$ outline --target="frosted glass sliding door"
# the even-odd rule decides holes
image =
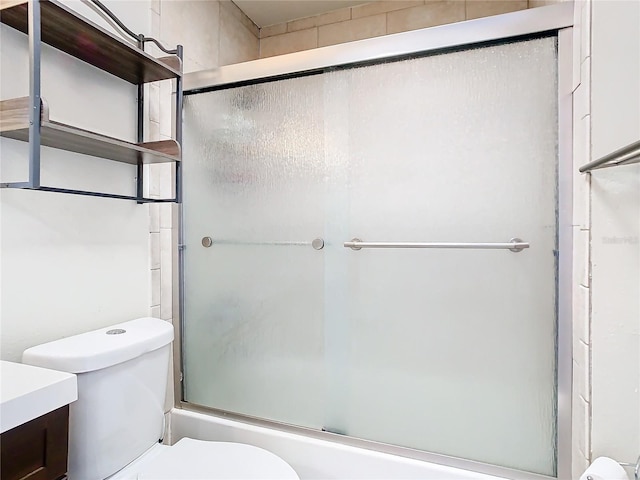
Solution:
[[[185,343],[184,358],[186,401],[215,408],[356,437],[550,475],[555,473],[557,158],[557,59],[555,38],[550,37],[247,86],[188,96],[185,109]],[[531,246],[518,253],[507,250],[390,248],[353,250],[342,245],[356,237],[366,242],[504,243],[518,237]],[[202,246],[204,236],[213,239],[211,247]]]

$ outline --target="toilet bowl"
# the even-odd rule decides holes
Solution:
[[[154,318],[142,318],[29,348],[22,354],[24,363],[77,374],[78,384],[78,400],[70,405],[69,422],[69,457],[68,480],[138,480],[299,479],[294,470],[283,460],[267,450],[246,444],[207,441],[184,438],[171,447],[157,443],[163,432],[164,408],[171,343],[173,339],[173,327],[170,323]]]

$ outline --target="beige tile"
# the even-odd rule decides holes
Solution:
[[[279,55],[316,48],[318,45],[318,30],[314,27],[313,29],[303,30],[265,38],[260,40],[260,58],[264,58]]]
[[[183,73],[185,74],[203,70],[214,67],[212,65],[206,66],[202,63],[193,58],[191,55],[185,54],[184,56],[183,63],[182,68],[183,66]]]
[[[160,233],[152,233],[149,235],[150,255],[150,266],[151,270],[160,268]]]
[[[158,307],[157,317],[159,317],[160,313],[159,309],[160,303],[160,298],[161,284],[160,277],[161,273],[160,269],[151,270],[151,298],[150,302],[152,307]],[[153,317],[157,316],[152,314]]]
[[[581,286],[588,288],[591,286],[590,261],[590,252],[591,232],[590,230],[580,229],[579,233],[575,236],[578,237],[578,242],[576,242],[576,250],[573,257],[580,256],[577,260],[578,265],[575,271],[575,280],[577,280]],[[584,308],[585,308],[588,314],[589,305],[587,297]],[[588,336],[582,338],[587,344],[589,341]]]
[[[376,1],[362,5],[352,7],[351,10],[352,19],[361,18],[361,17],[375,15],[403,9],[410,8],[424,4],[425,2],[421,0],[410,1],[408,0],[399,0],[395,1],[391,0],[392,1]]]
[[[312,17],[307,17],[287,22],[287,32],[293,32],[307,29],[312,28],[317,26],[317,22],[318,16],[310,16]]]
[[[351,8],[344,8],[325,13],[317,16],[317,20],[316,25],[319,26],[350,20],[352,18],[351,13]]]
[[[580,72],[581,84],[585,85],[591,91],[591,58],[587,57],[582,63],[580,67]],[[591,94],[586,97],[587,104],[583,106],[583,111],[581,112],[583,117],[591,113]]]
[[[351,8],[344,8],[328,12],[324,14],[307,17],[292,21],[287,23],[287,31],[290,32],[311,28],[324,25],[346,21],[351,19]]]
[[[151,120],[148,124],[148,131],[146,137],[147,141],[158,141],[160,138],[160,134],[159,123],[152,121]]]
[[[582,396],[574,393],[572,404],[573,404],[572,413],[572,441],[576,448],[577,453],[584,457],[588,456],[588,449],[585,453],[586,448],[589,443],[588,439],[590,427],[589,410],[589,405]]]
[[[588,78],[585,73],[585,78],[576,89],[573,94],[573,106],[576,120],[580,120],[586,116],[589,115],[591,107],[591,100],[590,83]],[[587,58],[581,71],[586,69],[588,71],[591,59]],[[581,77],[583,76],[581,72]]]
[[[157,305],[155,305],[150,308],[150,316],[156,318],[160,318],[160,308],[159,304]],[[158,288],[160,284],[159,281],[159,276],[158,277]],[[159,292],[158,294],[158,299],[159,297]],[[159,275],[159,271],[158,270],[158,275]]]
[[[566,0],[529,0],[528,3],[528,8],[534,8],[547,6],[552,5],[559,3]]]
[[[168,229],[172,228],[172,218],[171,205],[167,203],[161,203],[160,206],[160,226],[161,230],[164,229]]]
[[[430,2],[422,6],[391,12],[387,14],[387,33],[391,34],[423,28],[462,21],[465,19],[465,4],[461,1],[438,1],[434,2]]]
[[[589,360],[587,356],[587,364],[581,365],[576,362],[574,364],[574,369],[573,376],[575,388],[574,392],[588,402],[590,398],[590,371]],[[588,356],[589,349],[588,345],[581,343],[581,348],[583,348]],[[584,453],[588,453],[588,451]]]
[[[149,198],[150,192],[150,181],[149,183],[150,175],[150,169],[151,165],[150,164],[147,164],[143,165],[143,195],[145,198]]]
[[[168,375],[168,379],[166,387],[165,403],[164,407],[165,417],[165,430],[163,438],[170,439],[170,411],[174,406],[174,383],[173,354],[173,350],[171,353],[171,361],[169,362]]]
[[[581,37],[580,8],[574,8],[573,16],[572,41],[572,91],[574,91],[580,83],[580,64],[581,48],[580,41]]]
[[[572,303],[573,343],[577,348],[580,342],[588,344],[590,340],[590,289],[580,284],[574,283],[572,289]]]
[[[354,41],[384,35],[386,31],[386,14],[380,14],[361,18],[344,22],[326,25],[319,27],[318,44],[320,47]]]
[[[577,448],[577,443],[573,442],[572,449],[572,474],[571,478],[576,479],[580,478],[589,465],[589,461],[581,451]]]
[[[155,37],[156,39],[160,37],[160,16],[159,12],[152,11],[151,14],[151,36]],[[156,55],[155,52],[154,55]],[[146,45],[145,48],[146,50]]]
[[[152,11],[158,14],[160,14],[161,13],[160,0],[151,0],[150,7]]]
[[[161,289],[160,290],[160,295],[161,319],[172,319],[173,307],[173,297],[172,258],[173,254],[172,229],[161,229],[160,236],[161,263],[160,276]]]
[[[158,123],[160,122],[160,115],[159,111],[160,105],[160,90],[159,85],[157,82],[149,85],[149,91],[148,93],[149,97],[148,101],[149,107],[149,117],[150,121]]]
[[[590,186],[591,178],[589,175],[579,173],[579,167],[589,162],[591,158],[591,116],[588,115],[582,118],[577,118],[580,113],[574,110],[574,125],[573,129],[574,137],[573,144],[574,166],[573,189],[573,215],[572,224],[583,229],[589,229],[591,224]]]
[[[466,0],[466,19],[472,19],[507,13],[515,11],[527,9],[528,8],[528,4],[527,0]]]
[[[212,68],[218,65],[219,11],[219,2],[215,1],[183,0],[161,0],[160,31],[160,40],[171,48],[180,43],[184,46],[185,54],[206,68]]]
[[[263,27],[260,30],[260,39],[276,35],[280,35],[287,32],[287,23],[281,23],[279,24]]]
[[[160,172],[161,164],[151,164],[149,170],[148,182],[149,184],[149,192],[150,198],[160,198]]]
[[[148,203],[149,213],[149,233],[159,233],[160,229],[160,220],[159,203]]]
[[[252,33],[254,37],[259,38],[260,30],[258,26],[236,5],[232,1],[226,0],[220,0],[220,7],[221,12],[224,11],[232,15],[246,28]]]
[[[172,87],[170,81],[159,82],[160,88],[159,87],[158,106],[158,121],[160,128],[160,134],[168,137],[172,137],[172,121]]]
[[[170,163],[164,163],[160,165],[160,194],[161,198],[172,198],[175,192],[174,177],[173,173],[174,169],[174,165]],[[163,214],[165,209],[161,208],[161,228],[171,228],[171,224],[165,224]],[[162,206],[169,206],[169,204],[166,204]]]
[[[580,25],[585,27],[580,29],[580,43],[581,61],[582,61],[591,56],[591,15],[592,1],[585,2],[583,1],[576,4],[580,6]]]
[[[260,41],[257,36],[252,33],[228,8],[222,8],[220,14],[220,53],[219,60],[221,66],[253,60],[257,59],[259,55]]]

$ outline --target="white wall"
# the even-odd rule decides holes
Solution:
[[[592,458],[607,454],[619,461],[634,462],[640,453],[640,164],[595,171],[591,176],[591,267],[592,271],[591,362],[591,411],[592,419],[591,444]],[[592,158],[595,159],[640,139],[640,2],[595,0],[592,6],[591,118]]]
[[[1,341],[1,359],[19,361],[23,350],[30,346],[148,314],[149,288],[148,208],[129,201],[83,197],[63,194],[2,189],[0,193]],[[50,106],[52,119],[132,141],[135,137],[135,87],[53,49],[43,47],[42,91]],[[43,148],[43,184],[130,194],[135,190],[135,168],[114,162]],[[3,25],[0,30],[0,98],[5,99],[28,95],[28,75],[27,36]],[[1,180],[26,180],[27,150],[25,143],[3,138],[0,142]],[[150,28],[149,1],[114,1],[105,2],[132,30],[148,33]],[[66,3],[97,23],[107,25],[99,16],[78,1]]]

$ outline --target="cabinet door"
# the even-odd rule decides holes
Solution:
[[[3,480],[19,480],[28,478],[30,480],[56,480],[65,476],[67,470],[68,422],[69,406],[63,407],[3,433],[0,438],[1,459],[0,476]]]

